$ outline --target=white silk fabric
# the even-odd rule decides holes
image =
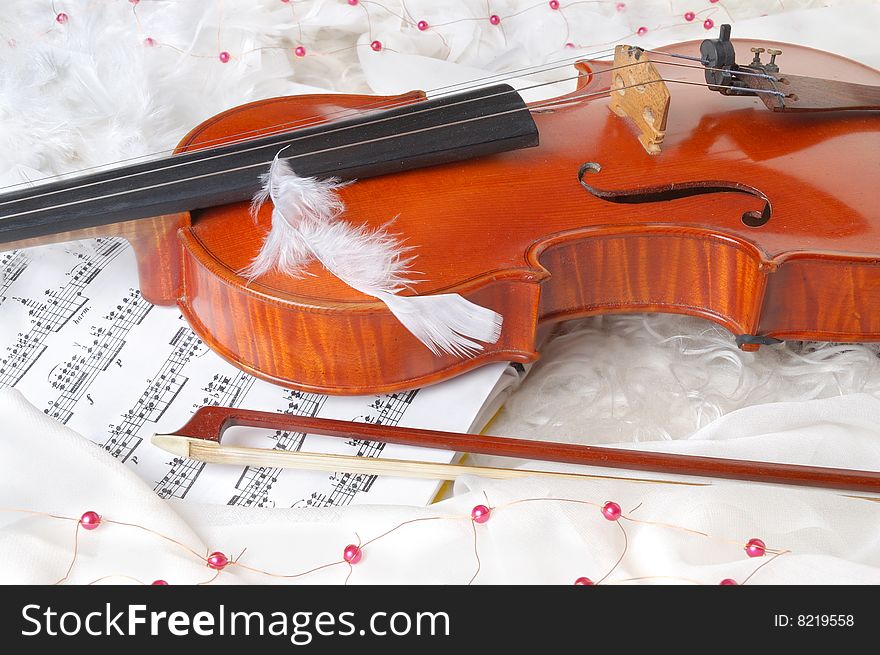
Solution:
[[[91,509],[109,520],[136,524],[183,544],[200,555],[219,550],[243,564],[275,575],[263,575],[232,564],[213,583],[468,583],[477,572],[474,583],[571,583],[582,575],[606,584],[649,583],[716,584],[726,577],[749,584],[880,583],[880,503],[846,492],[718,481],[698,487],[598,479],[579,481],[539,478],[511,481],[459,480],[451,498],[427,507],[371,506],[319,509],[250,509],[160,500],[138,476],[92,443],[42,414],[13,389],[0,393],[0,412],[4,426],[0,449],[0,493],[5,507],[0,516],[0,580],[9,583],[53,583],[64,577],[73,556],[75,523],[8,510],[25,509],[75,517]],[[648,450],[880,470],[880,399],[856,394],[802,403],[773,403],[734,411],[685,440],[639,444]],[[170,584],[205,583],[214,574],[197,555],[151,532],[106,521],[93,531],[79,530],[77,556],[68,581],[74,583],[167,580]],[[351,568],[342,563],[298,578],[280,578],[341,560],[344,547],[364,543],[363,558]],[[686,478],[544,464],[544,468],[667,480]],[[748,558],[743,548],[750,538],[760,538],[773,551],[789,551],[775,558]],[[598,507],[609,500],[619,503],[626,518],[618,526],[603,517]],[[479,503],[493,507],[489,520],[482,525],[470,522],[470,510]],[[620,565],[611,570],[624,548],[622,525],[628,544]]]

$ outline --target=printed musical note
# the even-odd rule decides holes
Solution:
[[[328,493],[315,492],[303,503],[307,506],[338,506],[351,504],[357,494],[367,494],[378,476],[346,473],[334,473],[328,478],[333,489]],[[418,389],[406,392],[379,396],[369,404],[370,413],[363,417],[364,422],[385,425],[398,425],[406,412],[416,398]],[[358,440],[350,440],[349,444],[357,448],[355,454],[360,457],[379,457],[387,444],[382,443]]]
[[[14,343],[6,348],[6,355],[0,362],[0,388],[17,384],[46,350],[46,340],[49,335],[62,329],[67,323],[89,300],[82,292],[125,247],[125,242],[119,239],[100,239],[95,242],[94,252],[88,254],[80,252],[75,254],[76,264],[66,274],[66,281],[58,287],[46,289],[41,297],[12,297],[27,308],[31,326],[29,332],[19,332]],[[23,271],[18,271],[15,279],[10,284],[16,282]]]
[[[81,347],[83,352],[76,354],[69,360],[53,369],[50,379],[51,387],[58,390],[59,394],[44,411],[61,423],[67,423],[73,414],[76,405],[89,389],[92,382],[115,360],[126,343],[126,336],[133,327],[140,324],[152,307],[141,296],[140,291],[132,289],[104,318],[106,325],[92,326],[90,332],[93,339],[89,344]]]
[[[137,289],[136,263],[127,241],[101,238],[83,246],[53,246],[51,250],[0,253],[0,387],[14,386],[50,416],[87,437],[138,473],[162,497],[222,503],[244,507],[307,505],[320,506],[399,501],[398,480],[379,481],[375,476],[310,474],[268,467],[210,466],[181,458],[172,459],[149,443],[150,435],[177,429],[202,405],[240,406],[283,413],[358,420],[387,425],[406,423],[465,431],[501,374],[502,368],[473,372],[483,383],[462,386],[458,380],[442,385],[449,391],[411,392],[363,397],[333,397],[281,388],[245,374],[208,349],[176,308],[148,304]],[[295,432],[248,429],[247,437],[264,448],[292,451],[307,450],[318,438]],[[336,439],[331,445],[340,452],[367,457],[389,456],[406,458],[406,447]],[[437,487],[433,481],[408,482],[404,496],[406,503],[428,503]],[[437,452],[438,461],[450,461],[452,454]]]
[[[213,378],[203,389],[205,393],[200,406],[213,406],[238,407],[256,381],[256,379],[242,372],[238,372],[233,375],[227,375],[215,374]],[[205,467],[204,462],[195,462],[191,460],[181,459],[175,461],[166,474],[155,486],[155,491],[160,497],[167,498],[171,497],[184,498],[193,486]]]
[[[282,469],[263,467],[253,467],[247,466],[235,486],[237,493],[228,501],[227,505],[248,506],[265,506],[270,504],[269,495],[273,485],[282,473]],[[326,396],[296,391],[287,391],[289,402],[283,413],[293,414],[313,417],[318,415],[326,399]],[[274,450],[300,451],[306,435],[302,433],[276,431],[271,438],[275,441]]]
[[[125,462],[144,439],[141,435],[143,426],[148,423],[157,424],[189,379],[181,373],[191,359],[206,348],[193,331],[187,328],[179,328],[169,343],[173,350],[160,365],[155,375],[148,380],[148,385],[131,409],[124,414],[119,424],[110,426],[111,433],[102,446],[114,456]]]
[[[6,300],[6,294],[7,290],[18,278],[26,268],[28,264],[27,258],[22,251],[14,250],[9,252],[0,253],[0,305]]]

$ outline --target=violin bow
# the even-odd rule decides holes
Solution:
[[[171,434],[155,434],[151,440],[154,445],[175,455],[203,462],[347,472],[368,475],[389,475],[442,480],[454,479],[462,475],[476,475],[498,479],[533,476],[591,479],[617,479],[637,482],[705,486],[701,483],[557,472],[470,466],[286,451],[222,445],[221,440],[226,429],[239,426],[298,432],[331,437],[440,449],[459,452],[707,478],[716,478],[875,493],[880,492],[880,472],[686,455],[448,432],[211,406],[198,409],[183,427]]]

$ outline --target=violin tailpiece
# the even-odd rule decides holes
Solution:
[[[633,46],[619,45],[615,49],[611,87],[611,101],[609,107],[618,116],[630,119],[639,131],[638,139],[648,154],[655,155],[660,153],[660,145],[664,140],[670,101],[670,93],[666,84],[644,50]]]

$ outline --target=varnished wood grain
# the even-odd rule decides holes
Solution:
[[[543,320],[555,320],[606,313],[637,312],[669,312],[703,317],[721,324],[735,334],[753,334],[756,330],[767,271],[762,269],[762,259],[760,251],[746,243],[702,230],[658,225],[652,229],[642,226],[627,228],[593,228],[558,236],[537,254],[537,259],[551,274],[541,294],[541,315]],[[714,274],[709,276],[702,265],[710,261]],[[573,272],[577,272],[568,283],[552,282],[564,280]]]
[[[394,230],[416,249],[417,293],[456,292],[505,316],[501,339],[473,359],[434,356],[393,318],[384,305],[358,293],[316,266],[302,280],[272,273],[250,283],[238,274],[257,253],[271,221],[267,206],[254,224],[243,204],[69,232],[11,244],[12,248],[97,236],[124,236],[134,244],[144,297],[157,304],[177,301],[198,334],[219,353],[244,370],[279,384],[328,393],[371,393],[425,385],[491,361],[532,361],[542,324],[573,317],[612,312],[655,311],[683,313],[711,319],[737,334],[755,334],[783,339],[880,340],[880,210],[875,196],[880,173],[880,115],[876,112],[835,112],[811,115],[768,112],[757,97],[724,97],[700,87],[667,83],[672,95],[663,151],[652,158],[644,152],[633,124],[609,113],[607,96],[580,99],[576,96],[609,88],[608,62],[582,62],[578,87],[559,106],[535,111],[542,144],[537,148],[361,181],[344,189],[348,220],[379,228],[396,215]],[[392,98],[328,95],[272,99],[229,110],[198,127],[181,143],[181,151],[228,140],[243,132],[260,134],[292,120],[307,125],[347,115],[366,105],[373,109],[416,102],[424,96],[416,92]],[[754,195],[720,193],[640,204],[618,204],[586,192],[578,182],[576,172],[585,160],[601,164],[602,171],[589,180],[599,188],[632,197],[649,188],[680,188],[694,181],[753,190]],[[795,46],[784,46],[786,71],[877,85],[880,74],[855,63]],[[743,214],[760,210],[769,201],[771,220],[759,228],[743,225]],[[656,62],[665,79],[702,80],[700,70],[666,69]],[[693,53],[694,44],[673,47],[674,52]],[[770,44],[740,40],[737,48]]]
[[[2,243],[4,249],[26,248],[91,238],[114,237],[124,238],[130,242],[136,258],[142,296],[151,303],[163,305],[175,305],[180,295],[180,248],[176,233],[180,227],[189,224],[189,214],[177,214],[122,222],[50,234],[38,237]]]
[[[271,381],[303,389],[333,393],[366,393],[397,390],[435,382],[490,361],[528,361],[537,357],[534,339],[540,323],[606,312],[657,311],[682,313],[711,319],[737,334],[853,341],[880,338],[880,266],[880,211],[876,202],[880,121],[877,113],[781,114],[767,111],[758,97],[723,97],[701,87],[670,84],[671,104],[662,153],[647,156],[632,125],[609,112],[607,96],[572,102],[535,113],[542,142],[538,148],[361,181],[343,189],[348,221],[379,227],[397,215],[394,230],[416,248],[417,293],[455,292],[502,313],[505,319],[501,339],[473,359],[434,356],[393,318],[384,305],[349,288],[315,265],[302,280],[272,273],[248,284],[238,273],[258,252],[270,221],[268,206],[253,224],[243,204],[196,212],[181,232],[183,270],[180,306],[202,338],[235,365]],[[188,148],[256,126],[337,114],[372,99],[341,96],[309,96],[260,102],[224,114],[195,129],[181,146]],[[764,200],[744,194],[722,193],[635,205],[611,204],[584,191],[575,175],[584,161],[600,162],[603,171],[590,179],[603,189],[628,190],[705,180],[749,187],[766,197],[772,205],[772,220],[758,229],[743,225],[743,213],[762,209]],[[841,58],[784,45],[787,70],[869,84],[880,82],[877,72]],[[584,75],[575,94],[608,89],[607,63],[595,62],[579,67]],[[702,81],[701,70],[666,69],[656,64],[664,77]],[[694,44],[674,47],[675,52],[693,53]],[[759,42],[739,41],[736,47],[746,50]]]

